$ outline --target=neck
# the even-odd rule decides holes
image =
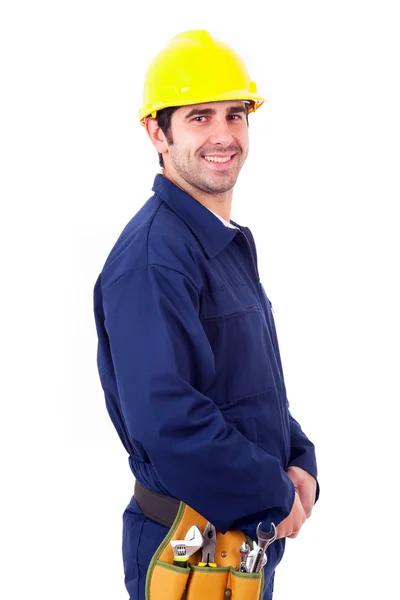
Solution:
[[[172,173],[164,167],[162,174],[163,176],[171,181],[181,189],[190,195],[199,202],[216,213],[228,222],[230,221],[230,217],[232,201],[232,189],[225,192],[217,193],[209,193],[192,186],[176,173]]]

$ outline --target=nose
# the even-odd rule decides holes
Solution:
[[[233,141],[233,136],[228,123],[225,118],[224,119],[216,120],[214,121],[210,138],[210,143],[216,145],[218,144],[224,147],[229,146]]]

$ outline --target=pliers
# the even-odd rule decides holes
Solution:
[[[202,551],[202,560],[198,564],[198,566],[205,567],[209,567],[216,568],[217,566],[215,562],[216,540],[216,530],[214,526],[208,521],[203,533],[203,539],[204,541]]]

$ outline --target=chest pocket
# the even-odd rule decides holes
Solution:
[[[215,363],[215,379],[212,385],[206,392],[220,407],[227,406],[247,397],[267,391],[273,386],[270,359],[267,350],[265,321],[259,299],[247,285],[238,285],[231,288],[220,289],[204,296],[201,317],[203,326],[213,351]]]

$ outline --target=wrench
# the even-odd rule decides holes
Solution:
[[[188,559],[198,550],[203,546],[203,537],[201,532],[197,526],[192,526],[187,533],[184,540],[172,540],[170,543],[174,552],[174,558],[173,565],[186,568],[188,564]]]
[[[250,551],[250,547],[248,543],[247,542],[243,542],[239,549],[240,551],[240,569],[238,569],[242,572],[247,572],[246,561]]]
[[[262,523],[260,522],[257,528],[258,545],[259,547],[258,551],[251,568],[251,572],[254,573],[259,572],[263,566],[263,558],[267,548],[269,544],[275,541],[277,533],[274,523],[271,523],[271,532],[266,532],[262,531]]]
[[[259,547],[255,542],[253,548],[251,551],[248,555],[246,562],[246,571],[249,573],[253,572],[252,571],[252,567],[259,550]],[[261,569],[264,567],[267,562],[267,556],[265,552],[264,553],[262,558]]]

